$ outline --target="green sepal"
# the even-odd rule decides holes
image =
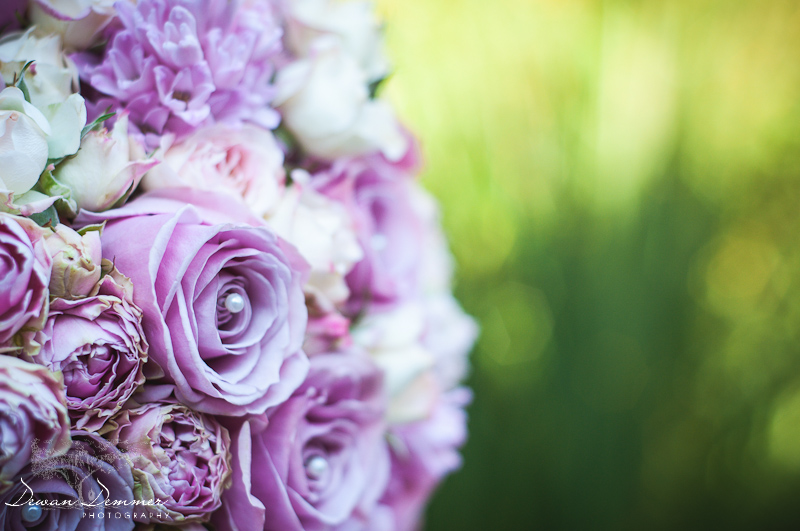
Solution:
[[[52,205],[40,213],[32,214],[28,217],[42,227],[54,227],[59,224],[59,217],[55,205]]]

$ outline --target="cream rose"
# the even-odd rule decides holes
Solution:
[[[274,104],[282,114],[286,127],[294,134],[304,149],[311,155],[329,160],[341,157],[362,155],[379,151],[391,160],[399,160],[407,150],[407,140],[402,134],[390,106],[384,101],[370,99],[367,86],[368,78],[354,58],[344,52],[337,39],[324,37],[316,40],[308,58],[295,61],[279,71],[276,81],[277,93]]]

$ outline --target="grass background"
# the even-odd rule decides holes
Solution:
[[[428,166],[422,181],[441,201],[453,251],[459,263],[457,296],[482,325],[470,382],[476,391],[463,470],[444,483],[429,511],[427,530],[610,529],[674,528],[777,529],[800,525],[800,169],[800,4],[794,1],[756,0],[379,0],[396,73],[384,89],[402,117],[422,138]]]

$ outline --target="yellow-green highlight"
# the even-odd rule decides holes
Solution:
[[[428,530],[560,529],[793,528],[800,520],[800,314],[800,3],[774,0],[591,1],[587,0],[380,0],[395,71],[384,92],[422,141],[427,164],[423,182],[441,200],[445,222],[459,266],[457,292],[467,309],[482,322],[482,334],[473,356],[471,431],[464,470],[446,483],[429,511]]]

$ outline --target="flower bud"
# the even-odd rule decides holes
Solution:
[[[78,208],[97,212],[106,210],[125,197],[136,187],[144,174],[158,162],[142,160],[132,160],[132,145],[128,136],[128,114],[122,114],[110,132],[105,129],[89,132],[82,140],[80,149],[75,157],[58,166],[53,175],[62,184],[71,189],[71,199],[76,202]]]
[[[101,273],[101,261],[102,257],[99,231],[91,230],[82,235],[60,223],[53,233],[46,238],[45,243],[53,261],[53,267],[49,287],[51,296],[67,299],[76,299],[88,296],[100,279]]]

